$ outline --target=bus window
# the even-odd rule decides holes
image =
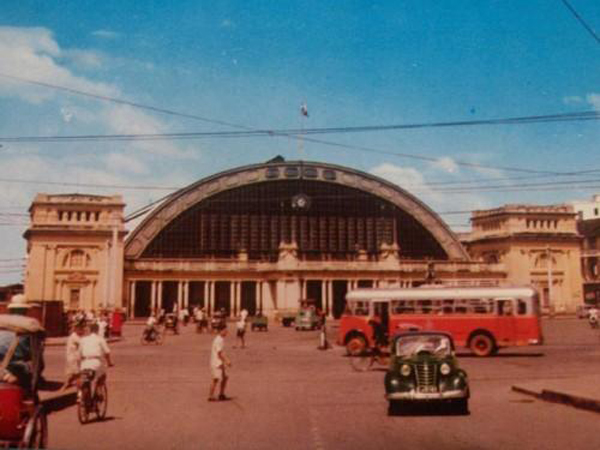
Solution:
[[[518,299],[517,302],[517,314],[520,315],[526,315],[527,313],[527,302],[521,299]]]
[[[357,316],[368,316],[369,314],[369,304],[368,302],[360,301],[356,301],[352,306],[352,313]]]
[[[501,299],[497,301],[498,310],[497,308],[498,314],[499,315],[509,316],[513,315],[514,311],[513,304],[512,300],[508,299]]]

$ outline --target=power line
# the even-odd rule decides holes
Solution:
[[[311,138],[304,136],[305,130],[295,130],[297,134],[267,130],[257,130],[247,126],[219,120],[215,120],[196,115],[183,113],[168,109],[151,106],[107,96],[83,91],[12,75],[0,73],[1,76],[12,80],[67,92],[73,94],[115,103],[128,105],[133,107],[176,116],[242,129],[247,133],[264,133],[265,135],[301,139],[305,142],[310,142],[332,147],[342,148],[386,155],[432,162],[437,162],[440,158],[427,157],[420,155],[379,150],[371,148],[351,145]],[[438,122],[419,124],[391,125],[386,127],[403,127],[407,129],[435,127],[464,126],[465,123],[480,124],[511,124],[517,121],[527,122],[540,121],[573,120],[597,120],[600,116],[597,112],[589,112],[571,113],[573,117],[565,119],[568,114],[556,114],[541,116],[528,116],[519,118],[495,119],[491,121],[474,121]],[[455,160],[455,164],[467,167],[509,171],[525,173],[533,173],[556,174],[556,172],[479,164]],[[364,131],[365,127],[360,127]]]
[[[178,112],[173,110],[152,106],[108,96],[84,91],[54,84],[34,80],[19,76],[11,75],[4,73],[0,73],[0,77],[2,77],[16,81],[62,91],[77,95],[104,101],[130,106],[136,108],[195,120],[242,129],[252,129],[243,125],[233,123],[209,118],[197,115]]]
[[[600,45],[600,38],[591,27],[567,0],[562,0],[562,2],[565,6],[588,32],[596,41]]]
[[[470,126],[495,125],[511,125],[554,122],[600,120],[600,113],[595,111],[582,111],[582,112],[489,119],[458,121],[428,122],[420,123],[379,125],[311,128],[297,129],[258,129],[247,131],[209,131],[187,132],[161,133],[125,134],[61,135],[0,137],[0,141],[8,143],[46,143],[69,142],[105,141],[146,141],[192,139],[241,138],[283,136],[287,137],[294,136],[299,137],[309,135],[336,134],[407,130],[434,128],[448,128]]]

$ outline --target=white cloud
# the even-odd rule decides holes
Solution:
[[[24,78],[38,82],[62,86],[106,96],[116,96],[120,93],[117,88],[108,84],[90,81],[82,77],[78,77],[57,62],[63,53],[50,31],[44,28],[30,28],[0,27],[0,59],[2,63],[2,73],[17,78]],[[39,103],[52,98],[55,94],[54,90],[44,87],[0,77],[0,96],[10,96],[20,98],[32,103]]]
[[[567,105],[576,104],[580,104],[584,101],[582,97],[573,95],[574,96],[567,96],[563,97],[563,103]]]
[[[483,209],[489,207],[489,203],[484,196],[476,192],[458,195],[458,194],[447,193],[438,185],[427,185],[426,176],[415,168],[398,166],[391,163],[383,163],[370,170],[371,173],[404,188],[433,210],[439,212],[463,210],[470,211],[477,209]],[[450,226],[458,231],[465,231],[466,227],[460,227],[456,224],[457,220],[453,219],[454,216],[442,216]],[[460,215],[460,220],[465,226],[467,223],[466,218]]]
[[[596,111],[600,111],[600,94],[596,93],[591,93],[586,96],[586,100]]]
[[[458,172],[459,168],[458,166],[452,158],[448,157],[443,157],[438,159],[434,164],[433,162],[433,166],[442,170],[449,173],[454,173]]]
[[[102,55],[97,52],[93,51],[72,49],[70,50],[62,50],[62,57],[68,60],[75,64],[75,65],[84,69],[96,69],[101,67],[104,59]]]
[[[96,30],[91,34],[95,37],[101,38],[104,39],[110,39],[112,40],[117,39],[121,37],[121,34],[117,32],[109,30],[101,29],[97,30]]]
[[[146,164],[139,158],[134,157],[134,156],[121,153],[117,153],[113,152],[106,156],[106,162],[107,168],[113,172],[129,172],[135,174],[147,174],[149,170]]]

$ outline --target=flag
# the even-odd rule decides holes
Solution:
[[[301,114],[306,117],[308,117],[308,112],[306,103],[302,103],[300,109]]]

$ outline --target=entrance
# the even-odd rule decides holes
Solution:
[[[178,282],[172,281],[163,281],[162,302],[162,308],[168,313],[172,313],[176,304],[177,306],[178,288]]]
[[[307,280],[306,283],[306,298],[312,300],[315,307],[320,310],[323,310],[323,304],[322,287],[323,283],[322,280]]]
[[[225,310],[227,316],[230,316],[231,312],[231,289],[230,287],[231,283],[227,281],[218,281],[214,283],[215,289],[215,311],[220,310],[221,308]]]
[[[333,300],[333,306],[332,311],[334,318],[339,319],[343,313],[345,309],[346,304],[347,282],[346,280],[335,280],[332,282]]]
[[[241,301],[240,310],[245,309],[247,310],[250,316],[255,316],[257,308],[256,306],[257,302],[256,295],[256,282],[248,281],[243,281],[241,284]]]
[[[135,284],[135,298],[134,317],[146,317],[150,316],[151,312],[151,293],[152,281],[137,281]]]
[[[189,283],[189,307],[205,307],[206,303],[204,295],[205,282],[195,282],[193,281]]]

